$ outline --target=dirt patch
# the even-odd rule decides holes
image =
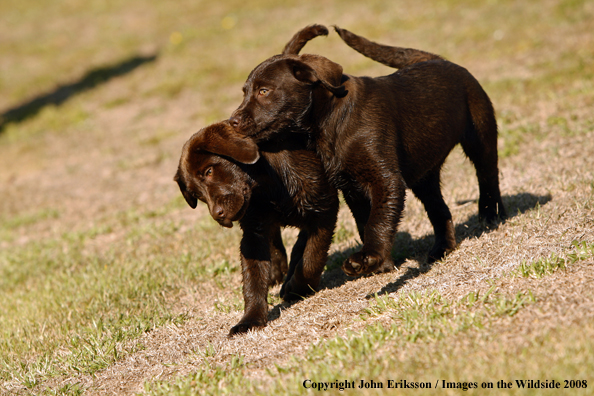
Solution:
[[[582,181],[591,179],[592,159],[587,154],[592,134],[568,142],[562,141],[555,142],[566,154],[550,162],[546,147],[555,143],[536,145],[524,152],[524,160],[502,161],[504,203],[509,207],[510,219],[496,228],[488,229],[476,222],[476,203],[458,205],[454,202],[460,247],[444,260],[429,267],[425,263],[426,251],[431,245],[430,225],[419,202],[410,197],[396,247],[411,252],[395,272],[352,280],[337,269],[325,273],[322,290],[314,296],[292,305],[282,304],[271,306],[270,323],[264,330],[229,340],[225,337],[229,329],[241,316],[241,311],[221,312],[214,308],[213,301],[237,298],[230,290],[240,286],[240,274],[233,277],[228,289],[205,286],[195,293],[183,295],[177,306],[190,316],[182,326],[170,325],[154,330],[132,344],[142,345],[140,352],[133,353],[106,370],[92,376],[64,379],[65,383],[80,381],[96,394],[131,394],[142,391],[144,382],[187,375],[200,369],[207,362],[224,366],[232,356],[241,355],[250,369],[250,377],[265,379],[265,368],[285,364],[291,356],[303,356],[310,346],[321,340],[345,335],[347,330],[357,332],[370,324],[359,317],[376,293],[395,297],[414,291],[437,291],[446,299],[456,301],[472,291],[486,292],[494,284],[494,293],[511,296],[520,291],[531,291],[536,299],[535,303],[515,316],[498,320],[487,329],[489,337],[495,335],[510,348],[521,348],[537,335],[594,316],[592,260],[576,263],[565,270],[541,279],[512,277],[508,274],[523,261],[528,262],[568,250],[573,240],[587,240],[593,229],[592,191]],[[476,198],[464,190],[473,189],[466,183],[458,189],[451,186],[453,175],[449,171],[443,184],[456,196],[471,199]],[[448,165],[448,169],[471,166],[460,156],[455,155]],[[333,246],[333,254],[339,254],[355,246],[354,241]],[[348,211],[343,210],[339,222],[354,230]],[[574,165],[577,158],[584,163],[583,172],[576,174]],[[529,164],[530,168],[518,169],[508,162]],[[568,193],[562,187],[573,182],[576,188]],[[278,296],[278,287],[270,292]]]
[[[496,227],[488,228],[477,219],[478,190],[473,168],[457,148],[446,163],[442,191],[454,217],[459,248],[442,261],[429,266],[425,259],[433,241],[432,229],[422,206],[409,192],[393,253],[400,268],[392,273],[356,279],[347,278],[338,267],[341,260],[359,246],[352,217],[344,207],[337,222],[342,235],[332,247],[330,263],[320,293],[292,305],[280,303],[278,287],[271,290],[270,323],[264,330],[228,340],[226,334],[242,315],[239,271],[226,275],[222,286],[218,280],[180,283],[167,296],[167,303],[186,318],[181,325],[169,324],[117,345],[121,358],[113,365],[92,375],[41,376],[41,383],[33,390],[54,389],[79,382],[91,394],[136,394],[150,380],[172,380],[205,368],[206,363],[227,367],[234,356],[243,356],[249,378],[270,382],[266,369],[288,364],[292,356],[303,357],[313,343],[362,330],[374,321],[391,324],[389,315],[366,320],[359,318],[377,294],[397,298],[411,292],[437,292],[453,302],[473,291],[510,295],[530,291],[537,300],[511,317],[500,317],[485,328],[448,341],[453,355],[475,342],[486,356],[503,348],[517,351],[551,333],[561,334],[593,319],[592,260],[582,261],[540,279],[509,276],[520,264],[567,252],[574,240],[594,242],[594,123],[591,110],[594,100],[591,71],[593,3],[546,1],[502,6],[497,3],[450,8],[448,1],[431,7],[411,5],[388,11],[386,2],[342,2],[281,6],[268,2],[261,9],[274,8],[269,15],[218,2],[209,9],[204,2],[192,2],[175,7],[145,3],[145,12],[138,13],[135,4],[116,9],[82,7],[86,12],[62,18],[59,7],[46,14],[47,4],[27,5],[33,14],[11,15],[0,62],[8,74],[0,84],[9,93],[1,100],[3,112],[41,90],[76,79],[100,64],[158,52],[157,58],[129,74],[113,78],[59,106],[46,106],[33,117],[7,126],[0,134],[0,249],[25,249],[33,242],[59,241],[72,233],[98,234],[84,242],[83,254],[91,255],[115,249],[130,252],[154,249],[193,252],[188,230],[200,230],[197,224],[210,221],[204,205],[192,211],[184,205],[173,179],[182,145],[195,130],[227,116],[240,103],[241,85],[251,67],[280,49],[291,33],[282,21],[290,12],[296,29],[313,22],[334,23],[384,43],[417,47],[441,54],[469,69],[489,92],[499,116],[501,153],[509,145],[516,149],[500,159],[501,189],[510,219]],[[392,72],[354,53],[333,36],[308,44],[307,52],[323,54],[345,66],[345,73],[377,75]],[[210,229],[190,235],[218,241],[208,262],[227,260],[236,269],[238,230]],[[155,229],[170,221],[178,234],[135,240],[127,246],[126,233]],[[423,352],[440,356],[441,343],[417,343],[394,353],[395,360]],[[220,23],[225,16],[237,17],[237,29],[231,32],[221,30]],[[86,27],[80,39],[72,41],[66,23]],[[31,390],[16,378],[7,388],[24,393]],[[282,233],[288,245],[295,241],[295,229]],[[183,38],[176,46],[169,39],[174,31]],[[126,225],[129,218],[137,219],[146,228]],[[49,65],[68,49],[56,67]],[[57,28],[56,35],[38,35]],[[123,46],[113,54],[116,41]],[[319,22],[312,15],[324,15]]]

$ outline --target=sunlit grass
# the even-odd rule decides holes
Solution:
[[[501,161],[516,161],[527,147],[551,138],[577,140],[594,131],[593,9],[589,1],[497,1],[446,0],[427,3],[401,3],[322,0],[313,2],[259,0],[255,2],[145,1],[6,1],[0,2],[0,114],[90,75],[99,79],[92,89],[74,92],[63,102],[46,105],[18,121],[1,119],[0,144],[2,199],[0,203],[0,382],[21,393],[82,394],[86,387],[77,383],[77,376],[93,376],[143,348],[142,335],[170,324],[184,324],[188,317],[176,304],[180,295],[202,296],[203,287],[216,289],[205,304],[218,314],[233,314],[243,310],[238,253],[241,230],[222,230],[213,220],[190,210],[171,180],[184,137],[205,125],[228,117],[241,100],[241,85],[254,66],[281,50],[294,31],[310,23],[336,24],[382,43],[420,48],[443,55],[469,69],[486,89],[497,111]],[[266,367],[265,380],[253,379],[253,368],[242,354],[231,354],[223,365],[207,363],[218,352],[212,344],[193,352],[204,359],[192,375],[146,383],[147,394],[279,393],[302,394],[304,379],[366,378],[463,379],[478,381],[516,377],[586,379],[594,366],[593,328],[589,321],[566,324],[509,351],[494,324],[514,320],[540,303],[531,288],[507,293],[503,288],[469,292],[461,300],[445,297],[436,291],[376,296],[357,317],[365,324],[363,330],[320,341],[286,363]],[[511,282],[536,282],[568,272],[573,264],[592,261],[592,240],[586,237],[563,251],[516,263],[507,275]],[[353,52],[334,35],[309,42],[304,52],[320,53],[341,64],[347,74],[379,75],[394,72]],[[573,168],[584,180],[565,180],[561,190],[548,191],[554,204],[571,198],[582,208],[592,208],[594,185],[580,163]],[[349,246],[333,255],[327,269],[336,270],[357,245],[357,230],[339,221],[333,243]],[[83,179],[106,183],[104,208],[86,211],[99,197],[76,189]],[[137,56],[156,56],[130,73],[113,76],[102,69]],[[411,257],[410,235],[399,232],[392,257],[399,263]],[[505,228],[512,233],[540,215],[540,206],[507,221]],[[167,179],[173,193],[158,195],[149,179]],[[563,160],[567,153],[554,146],[550,151],[550,162]],[[572,191],[591,194],[589,199],[568,197]],[[129,195],[120,193],[131,185],[142,186]],[[132,175],[109,184],[110,175]],[[270,305],[281,305],[280,297],[270,294]],[[516,166],[518,171],[531,170],[527,161]],[[47,203],[43,192],[56,193]],[[52,181],[56,174],[68,182]]]
[[[194,237],[218,225],[207,222],[185,232],[182,236],[199,242],[191,252],[186,247],[173,255],[168,246],[159,243],[165,239],[178,238],[179,225],[167,221],[157,226],[146,221],[162,217],[179,206],[176,199],[169,208],[159,212],[124,212],[116,216],[112,225],[64,234],[59,240],[32,242],[23,247],[5,249],[0,252],[0,304],[3,308],[0,317],[0,378],[4,381],[16,381],[29,389],[52,377],[77,373],[92,373],[107,367],[123,355],[134,351],[136,347],[122,349],[122,341],[133,339],[146,332],[167,323],[179,323],[184,321],[184,314],[173,312],[170,298],[184,285],[194,285],[227,277],[238,269],[227,262],[220,264],[209,258],[211,241]],[[89,247],[93,240],[119,231],[123,228],[125,232],[118,241],[97,251]]]

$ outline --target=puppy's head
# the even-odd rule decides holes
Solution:
[[[309,132],[309,125],[312,109],[320,109],[326,107],[324,102],[336,97],[342,97],[346,95],[346,89],[341,85],[343,75],[341,66],[322,56],[305,54],[300,56],[291,54],[273,56],[262,63],[251,72],[243,88],[244,98],[242,103],[229,120],[230,123],[240,134],[250,136],[258,140],[265,140],[273,134],[286,129],[296,132]]]
[[[174,179],[177,183],[184,198],[191,207],[196,208],[198,199],[208,205],[211,216],[221,225],[227,227],[232,227],[232,222],[242,219],[248,206],[254,181],[242,168],[239,164],[255,164],[259,158],[258,147],[252,139],[237,134],[228,123],[222,122],[205,128],[194,134],[185,144],[183,148],[177,172]]]

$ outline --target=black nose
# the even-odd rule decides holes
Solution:
[[[237,115],[233,115],[229,120],[230,125],[234,128],[238,128],[239,126],[241,121],[241,117]]]

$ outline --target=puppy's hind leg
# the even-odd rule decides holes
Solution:
[[[465,153],[475,167],[478,180],[480,193],[479,202],[479,218],[490,223],[495,222],[498,218],[503,219],[507,216],[501,197],[499,185],[498,155],[497,148],[497,126],[493,108],[489,99],[480,86],[469,91],[469,106],[472,119],[468,121],[466,132],[462,139],[461,144]]]
[[[440,168],[429,174],[422,180],[411,187],[412,191],[423,204],[434,229],[435,241],[434,245],[429,254],[428,260],[430,263],[441,259],[448,253],[455,249],[457,245],[456,240],[454,227],[450,210],[446,204],[441,193],[440,182]]]

